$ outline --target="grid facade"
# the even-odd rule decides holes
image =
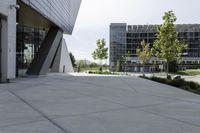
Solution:
[[[124,56],[126,52],[125,48],[126,50],[126,24],[112,24],[110,27],[110,54],[109,58],[110,56],[111,65],[114,66],[118,59],[119,59],[123,56]]]
[[[138,62],[137,53],[136,55],[136,50],[143,40],[147,43],[149,43],[151,47],[152,47],[157,35],[156,25],[131,25],[121,24],[117,23],[116,25],[115,23],[110,25],[110,64],[112,68],[116,68],[117,62],[117,61],[121,60],[123,56],[127,56],[125,54],[129,52],[130,52],[130,57],[131,62]],[[178,37],[179,41],[186,42],[184,43],[188,44],[188,49],[183,51],[183,64],[185,64],[200,63],[200,24],[176,24],[176,29],[178,33]],[[119,44],[122,37],[124,41],[123,46],[124,47],[120,50],[118,47],[112,48],[114,44],[115,45],[118,46],[118,42]],[[119,30],[118,30],[120,27],[120,31],[123,31],[123,34],[120,34]],[[125,31],[125,36],[124,34]],[[114,53],[116,54],[111,54]]]

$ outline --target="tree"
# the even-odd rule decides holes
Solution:
[[[117,64],[116,67],[117,65],[116,70],[118,72],[122,71],[121,70],[121,65],[122,67],[121,60],[117,60]]]
[[[178,70],[178,66],[177,61],[172,61],[170,62],[169,63],[169,72],[177,72]]]
[[[91,67],[98,67],[99,65],[97,63],[93,62],[88,65]]]
[[[77,64],[80,68],[85,68],[89,66],[89,64],[87,60],[79,60],[78,59]]]
[[[162,19],[164,21],[162,25],[158,26],[157,27],[157,38],[154,43],[152,51],[155,55],[158,58],[166,62],[166,71],[168,75],[169,69],[169,62],[174,61],[180,61],[182,56],[182,51],[187,48],[187,46],[186,44],[179,41],[178,38],[178,32],[176,32],[176,27],[174,23],[175,23],[177,19],[173,11],[168,11],[167,13],[166,11]]]
[[[144,40],[141,42],[141,46],[136,49],[136,52],[140,61],[140,62],[143,66],[143,73],[144,71],[144,65],[148,62],[152,55],[151,48],[150,50],[150,46],[147,42],[146,44]]]
[[[108,57],[108,48],[104,47],[106,46],[106,42],[105,39],[98,39],[97,42],[97,48],[92,54],[92,56],[94,60],[98,60],[99,58],[100,62],[100,71],[102,71],[102,60],[109,58]]]
[[[75,61],[76,63],[76,60],[73,54],[70,52],[69,54],[72,64],[73,67],[77,66],[76,65]]]

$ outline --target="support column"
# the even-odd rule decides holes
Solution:
[[[71,60],[69,54],[66,42],[64,38],[63,38],[60,45],[58,49],[55,57],[53,62],[51,71],[53,72],[68,73],[72,73],[74,72]]]
[[[16,60],[16,8],[11,8],[10,5],[15,5],[16,3],[16,1],[14,0],[12,1],[4,1],[1,4],[5,5],[5,7],[0,9],[1,23],[1,48],[0,52],[1,56],[0,62],[1,68],[0,66],[1,71],[1,75],[0,82],[9,82],[10,80],[15,78]],[[1,13],[2,11],[2,15]]]
[[[52,62],[54,57],[56,53],[57,48],[59,47],[60,41],[61,41],[63,36],[63,32],[57,27],[51,27],[42,44],[41,45],[41,46],[38,53],[35,57],[33,61],[28,69],[27,74],[30,75],[44,75],[48,73]]]

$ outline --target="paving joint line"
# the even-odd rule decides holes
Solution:
[[[89,113],[81,114],[67,115],[58,115],[54,116],[55,118],[53,119],[58,119],[71,117],[86,116],[92,115],[95,114],[104,113],[111,112],[115,112],[125,110],[134,109],[135,110],[139,108],[139,109],[142,108],[149,106],[156,106],[163,105],[163,103],[158,104],[144,105],[130,106],[122,104],[116,103],[114,104],[118,104],[125,107],[114,109],[110,109],[102,111],[91,112]],[[166,103],[166,105],[169,104],[171,103]]]
[[[196,124],[186,121],[182,120],[172,117],[164,115],[150,111],[144,110],[146,109],[136,108],[136,110],[138,110],[151,114],[165,118],[170,119],[168,120],[172,120],[186,124],[200,128],[200,125]]]
[[[24,99],[18,95],[14,92],[8,89],[7,91],[9,92],[16,97],[25,104],[35,111],[41,115],[39,116],[41,116],[51,123],[59,129],[64,133],[69,133],[66,129],[59,125],[57,122],[50,118],[44,113],[35,107]]]

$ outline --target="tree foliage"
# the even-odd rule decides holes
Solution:
[[[104,47],[106,46],[106,42],[105,39],[98,39],[97,42],[97,48],[92,54],[92,56],[94,60],[98,60],[99,58],[100,62],[100,65],[102,65],[102,59],[103,60],[108,58],[108,48]],[[102,71],[102,66],[101,66],[99,70]]]
[[[88,65],[91,67],[98,67],[99,65],[97,63],[93,62]]]
[[[70,52],[69,54],[73,67],[77,66],[76,65],[76,62],[75,64],[76,60],[73,54]]]
[[[87,60],[78,60],[77,63],[78,67],[83,68],[88,67],[89,66]]]
[[[106,44],[106,43],[105,39],[98,39],[97,42],[97,48],[92,54],[92,55],[95,60],[100,59],[101,60],[109,58],[108,57],[108,53],[106,52],[108,52],[108,48],[105,48]]]
[[[158,58],[166,62],[167,66],[167,73],[168,71],[168,63],[172,61],[176,61],[176,60],[180,61],[182,56],[182,51],[187,48],[187,45],[183,43],[178,40],[178,33],[176,30],[176,25],[173,23],[175,23],[177,19],[173,11],[167,11],[169,12],[165,12],[165,13],[162,19],[163,19],[163,24],[158,26],[157,27],[157,38],[154,43],[152,51],[155,55]]]
[[[99,59],[101,61],[108,58],[108,48],[104,47],[106,46],[106,42],[105,39],[98,39],[97,42],[97,48],[92,54],[92,56],[94,60],[98,60]]]
[[[144,40],[141,42],[141,46],[136,49],[136,52],[140,61],[141,64],[144,64],[148,62],[152,55],[151,48],[150,50],[150,46],[147,42],[146,44]]]

